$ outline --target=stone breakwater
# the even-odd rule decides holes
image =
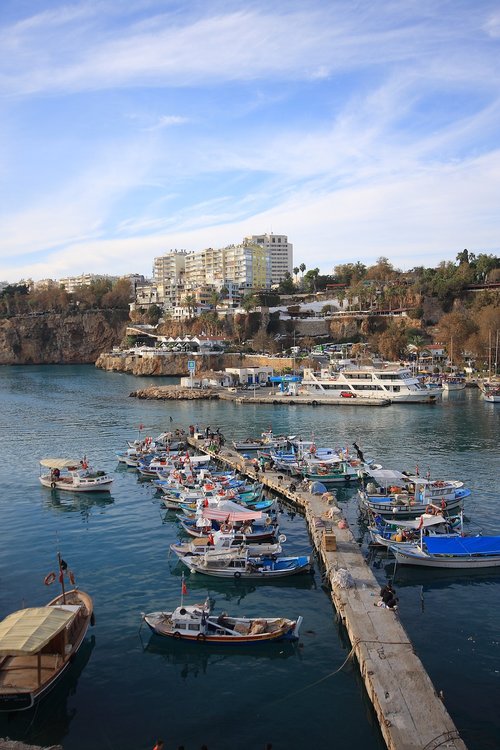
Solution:
[[[175,386],[154,386],[144,389],[135,391],[130,393],[130,397],[152,400],[218,400],[220,397],[220,393],[211,388],[199,389],[184,388]]]

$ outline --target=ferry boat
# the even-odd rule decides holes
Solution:
[[[445,391],[456,391],[465,389],[466,385],[466,381],[464,377],[460,376],[451,376],[443,380],[443,387]]]
[[[411,373],[410,369],[397,364],[387,363],[378,367],[372,366],[361,366],[351,365],[337,372],[326,369],[322,369],[320,373],[316,373],[311,369],[305,368],[300,391],[311,396],[338,398],[343,394],[349,393],[353,396],[360,398],[368,398],[387,399],[395,403],[433,403],[441,397],[443,388],[430,388]]]

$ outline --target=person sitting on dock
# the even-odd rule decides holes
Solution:
[[[396,592],[392,585],[392,581],[393,580],[389,579],[386,585],[381,588],[380,592],[381,600],[380,607],[382,603],[386,608],[393,609],[397,609],[397,605],[398,599],[396,596]]]

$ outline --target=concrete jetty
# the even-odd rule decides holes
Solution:
[[[378,719],[383,737],[389,750],[434,750],[438,748],[450,750],[466,750],[466,746],[422,663],[414,651],[413,646],[396,612],[375,606],[379,593],[380,587],[371,569],[366,563],[356,540],[330,497],[311,494],[305,485],[275,471],[256,472],[252,462],[233,450],[224,448],[214,455],[214,459],[260,482],[301,509],[305,515],[312,541],[325,569],[325,579],[330,585],[332,601],[350,638],[353,654],[357,659],[366,690]],[[189,444],[204,452],[209,452],[204,440],[189,438]]]
[[[177,385],[161,386],[154,385],[147,388],[131,392],[129,396],[141,399],[152,400],[221,400],[230,401],[240,404],[260,404],[292,406],[301,405],[356,406],[371,407],[390,406],[391,400],[383,398],[359,397],[352,398],[336,397],[323,397],[316,395],[306,395],[302,394],[291,396],[287,396],[265,389],[256,388],[253,392],[240,390],[233,392],[226,389],[206,388],[190,388]]]

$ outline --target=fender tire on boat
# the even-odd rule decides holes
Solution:
[[[241,573],[240,571],[236,571],[234,574],[234,578],[236,579],[240,579],[241,577]]]
[[[175,631],[173,635],[174,639],[178,640],[181,639],[181,635],[179,631]]]
[[[92,612],[90,620],[90,624],[92,627],[96,625],[95,624],[96,621],[94,612]]]
[[[318,404],[317,400],[313,400],[312,403],[313,406],[317,406]]]
[[[273,405],[277,405],[280,403],[276,400],[273,400]]]
[[[52,481],[50,485],[50,486],[52,489],[56,488],[56,482],[54,481]]]
[[[197,636],[197,641],[204,642],[206,641],[206,637],[204,633],[199,633]]]
[[[291,405],[295,405],[295,403],[292,399],[292,401],[288,401],[288,404]]]

